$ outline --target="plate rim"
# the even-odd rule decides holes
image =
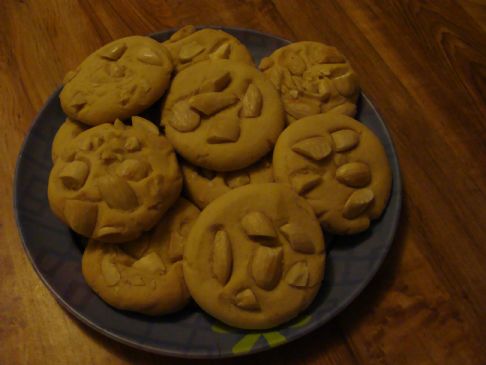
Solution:
[[[60,296],[41,273],[35,263],[30,251],[27,246],[23,231],[21,227],[21,220],[18,207],[19,203],[19,169],[22,158],[35,126],[39,123],[41,116],[58,94],[63,85],[56,88],[43,104],[31,123],[18,152],[13,180],[13,207],[16,225],[23,248],[35,272],[40,279],[64,310],[66,310],[78,320],[92,329],[111,339],[133,348],[155,354],[190,359],[210,359],[242,357],[273,349],[290,343],[314,331],[339,315],[359,296],[375,277],[393,245],[401,218],[403,201],[403,189],[401,169],[394,142],[386,124],[375,106],[363,91],[360,92],[362,99],[367,101],[383,128],[384,137],[390,141],[389,148],[391,153],[390,160],[390,166],[396,165],[396,174],[393,179],[389,200],[385,209],[389,206],[393,191],[396,191],[397,206],[396,207],[397,215],[390,228],[386,241],[390,243],[385,247],[382,254],[367,273],[367,277],[354,287],[350,295],[343,301],[339,303],[338,309],[330,311],[328,315],[321,317],[317,317],[307,326],[302,327],[286,336],[286,340],[273,346],[267,345],[253,348],[247,352],[243,353],[223,352],[197,353],[174,350],[139,343],[107,330],[81,314]],[[207,28],[218,29],[226,31],[238,31],[256,34],[275,39],[289,44],[293,41],[269,33],[249,28],[224,26],[220,25],[197,25],[196,29]],[[159,35],[174,32],[181,28],[169,28],[162,31],[158,31],[147,35],[153,38]]]

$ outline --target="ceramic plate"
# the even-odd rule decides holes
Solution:
[[[364,289],[376,272],[392,244],[399,218],[401,202],[401,182],[397,157],[386,126],[369,100],[363,94],[360,99],[358,119],[369,127],[378,135],[385,147],[393,172],[393,188],[388,206],[381,219],[373,223],[370,229],[365,233],[345,238],[335,237],[329,246],[325,277],[321,290],[308,310],[291,322],[266,332],[238,330],[227,327],[205,314],[194,303],[178,314],[154,318],[113,309],[97,297],[84,282],[81,272],[81,258],[85,242],[74,234],[50,212],[47,197],[47,185],[51,162],[50,154],[52,141],[56,131],[65,119],[58,100],[59,88],[50,97],[34,121],[19,155],[16,169],[14,203],[18,225],[26,252],[39,276],[62,306],[83,322],[108,337],[137,348],[156,353],[188,358],[219,358],[254,353],[292,341],[312,331],[327,322],[338,314]],[[251,51],[258,65],[260,58],[289,43],[281,38],[251,30],[230,28],[222,28],[242,41]],[[156,40],[164,41],[172,34],[173,30],[152,34]],[[146,115],[155,121],[159,113],[156,104]]]

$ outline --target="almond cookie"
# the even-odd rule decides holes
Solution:
[[[318,42],[304,41],[290,44],[277,50],[268,57],[262,58],[259,67],[280,92],[285,110],[287,123],[291,123],[301,118],[326,112],[331,111],[353,116],[356,112],[356,104],[359,94],[359,85],[356,75],[344,57],[336,48]]]
[[[194,165],[216,171],[232,171],[242,169],[264,157],[272,148],[278,136],[284,127],[283,110],[278,93],[270,82],[256,69],[243,63],[226,60],[209,60],[197,63],[177,74],[172,83],[162,113],[162,124],[165,125],[167,138],[170,140],[177,152]]]
[[[249,184],[266,183],[273,182],[273,172],[271,164],[271,156],[267,156],[256,163],[244,169],[230,172],[220,173],[196,167],[184,161],[181,164],[185,191],[189,199],[202,209],[215,199],[235,188]]]
[[[307,308],[320,288],[324,272],[325,253],[324,238],[319,224],[309,204],[285,185],[273,183],[248,185],[233,190],[213,201],[202,212],[193,227],[186,242],[183,267],[187,286],[194,299],[200,307],[211,315],[229,325],[246,329],[263,329],[276,326],[291,319]]]
[[[171,72],[173,67],[170,55],[166,49],[158,42],[148,37],[138,36],[132,36],[113,41],[99,49],[87,57],[76,70],[68,72],[64,81],[64,86],[60,94],[61,107],[69,117],[89,125],[96,125],[104,123],[111,123],[117,118],[124,119],[141,112],[147,108],[163,95],[169,84]]]
[[[273,157],[273,165],[275,180],[289,185],[310,203],[325,230],[338,234],[354,234],[365,230],[370,226],[370,221],[379,217],[387,204],[391,188],[391,173],[384,147],[371,130],[361,123],[349,117],[334,112],[304,118],[289,126],[280,136],[275,147]]]
[[[69,145],[62,150],[51,171],[48,184],[48,195],[50,206],[54,213],[72,229],[79,234],[106,242],[120,243],[135,239],[155,225],[167,209],[178,199],[182,186],[182,178],[173,148],[165,137],[159,135],[158,127],[141,117],[132,117],[132,126],[126,126],[118,120],[113,124],[105,124],[86,130],[73,139]]]
[[[55,136],[53,140],[51,151],[51,157],[53,162],[57,159],[63,148],[68,145],[74,138],[82,132],[89,128],[88,126],[79,122],[73,120],[69,118],[67,118],[57,131]]]
[[[182,266],[182,258],[184,242],[193,223],[199,214],[199,210],[195,206],[183,199],[179,199],[164,216],[154,229],[134,241],[118,245],[110,245],[91,239],[83,255],[82,264],[82,269],[86,282],[104,301],[118,309],[133,311],[151,315],[157,315],[176,312],[187,304],[190,297],[184,281]]]
[[[177,72],[197,62],[210,59],[227,59],[242,62],[253,65],[253,61],[250,53],[246,47],[237,39],[231,35],[223,31],[209,28],[198,30],[191,24],[180,29],[171,36],[169,40],[161,43],[167,48],[171,55]]]

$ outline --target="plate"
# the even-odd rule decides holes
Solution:
[[[393,177],[393,187],[389,203],[381,219],[373,223],[370,229],[365,233],[348,237],[334,237],[328,247],[328,256],[324,282],[315,300],[308,310],[291,322],[268,331],[251,331],[228,328],[204,313],[194,303],[175,315],[155,318],[113,309],[94,294],[84,281],[81,272],[81,258],[85,242],[74,234],[50,212],[47,197],[47,185],[49,172],[52,166],[50,154],[52,141],[56,131],[65,119],[59,103],[59,88],[51,95],[34,121],[19,154],[14,184],[14,207],[18,226],[25,250],[33,266],[41,279],[62,306],[84,323],[110,338],[137,348],[155,353],[188,358],[219,358],[254,353],[292,341],[318,328],[341,312],[368,284],[384,259],[393,241],[399,218],[401,203],[401,181],[399,167],[393,144],[386,127],[376,110],[365,95],[361,95],[358,111],[358,119],[372,129],[384,144],[391,166]],[[252,30],[220,27],[214,27],[231,33],[247,45],[257,62],[274,50],[289,43],[287,40]],[[160,41],[166,40],[175,30],[153,33],[152,37]],[[158,115],[157,104],[145,115],[154,120]]]

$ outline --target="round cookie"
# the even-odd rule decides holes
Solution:
[[[51,157],[53,162],[57,159],[63,148],[69,144],[75,137],[85,130],[89,128],[88,126],[73,120],[69,118],[66,118],[65,122],[61,125],[56,134],[53,140],[51,151]]]
[[[273,168],[276,181],[288,184],[311,204],[324,229],[335,234],[352,234],[367,230],[371,220],[379,217],[387,204],[392,182],[391,173],[384,147],[371,130],[361,123],[349,117],[335,113],[327,113],[304,118],[289,126],[280,136],[275,147],[273,157]]]
[[[162,43],[171,54],[177,72],[197,62],[212,59],[227,59],[242,62],[253,66],[253,60],[249,51],[238,39],[223,31],[209,28],[198,30],[191,24],[180,29],[171,36],[169,40]]]
[[[138,312],[151,315],[158,315],[176,312],[187,304],[190,297],[184,281],[182,263],[183,246],[192,225],[199,214],[199,210],[193,205],[184,199],[179,199],[164,216],[154,229],[134,241],[118,245],[111,245],[96,241],[92,239],[84,252],[82,262],[82,271],[88,285],[105,301],[116,308]]]
[[[48,184],[48,197],[51,208],[57,216],[79,234],[106,242],[120,243],[135,239],[155,225],[166,210],[178,199],[182,186],[182,178],[173,148],[164,136],[159,136],[158,128],[150,122],[140,117],[132,117],[132,126],[126,126],[118,120],[113,124],[105,124],[86,130],[73,139],[69,145],[62,150],[51,171]]]
[[[117,118],[124,119],[141,112],[147,108],[163,95],[169,84],[171,74],[173,67],[171,57],[167,50],[158,42],[148,37],[138,36],[132,36],[113,41],[99,49],[87,57],[76,70],[68,72],[64,81],[64,86],[60,94],[61,107],[69,117],[89,125],[96,125],[104,123],[111,123]]]
[[[319,290],[324,274],[325,248],[323,235],[319,224],[309,204],[285,185],[273,183],[248,185],[233,190],[215,200],[204,209],[193,227],[185,244],[184,261],[184,274],[189,291],[199,306],[214,317],[231,326],[247,329],[263,329],[276,326],[291,319],[307,308]]]
[[[279,96],[272,84],[256,69],[243,63],[224,60],[209,60],[196,63],[177,74],[172,83],[162,113],[162,124],[165,125],[167,138],[170,140],[177,152],[194,165],[215,171],[232,171],[245,168],[266,155],[272,148],[278,136],[284,127],[283,110]]]
[[[238,187],[249,184],[266,183],[273,182],[273,172],[271,164],[271,156],[267,156],[256,163],[244,169],[231,172],[219,173],[196,167],[184,161],[180,164],[184,181],[185,192],[190,200],[196,204],[201,209],[220,196]]]
[[[305,41],[294,43],[276,50],[268,57],[262,58],[259,67],[280,92],[285,110],[287,123],[291,123],[301,118],[330,111],[341,113],[350,116],[354,116],[356,112],[356,104],[359,94],[359,85],[356,75],[344,57],[336,48],[318,42]]]

